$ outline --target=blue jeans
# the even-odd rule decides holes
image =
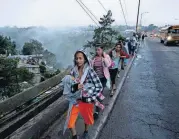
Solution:
[[[127,65],[128,60],[125,58],[124,60],[124,64]]]

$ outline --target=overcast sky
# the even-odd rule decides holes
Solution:
[[[0,0],[0,15],[1,19],[0,22],[0,26],[51,26],[49,27],[56,26],[77,26],[94,24],[92,21],[78,4],[75,0]],[[150,12],[144,15],[143,17],[142,24],[147,25],[153,23],[157,25],[174,24],[179,24],[179,0],[141,0],[141,12]],[[127,21],[129,25],[135,25],[136,21],[137,9],[138,0],[121,0],[125,10]],[[117,0],[100,0],[103,4],[106,9],[112,10],[113,16],[116,21],[116,24],[120,24],[120,25],[125,23],[122,14],[119,1]],[[92,10],[98,19],[106,12],[104,10],[98,2],[98,0],[82,0],[90,10]]]

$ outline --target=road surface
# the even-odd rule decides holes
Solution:
[[[135,61],[129,73],[125,83],[119,96],[112,112],[105,126],[100,134],[99,139],[179,139],[179,47],[167,47],[159,43],[159,40],[149,38],[145,40],[145,45],[140,48],[137,59]]]

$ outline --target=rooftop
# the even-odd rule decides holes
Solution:
[[[44,56],[41,54],[37,55],[18,55],[8,56],[8,58],[18,58],[23,59],[36,58],[42,58]]]

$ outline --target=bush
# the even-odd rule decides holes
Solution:
[[[16,71],[19,76],[19,80],[20,82],[27,81],[27,82],[33,79],[34,75],[33,73],[29,72],[26,68],[22,67],[23,68],[18,68]]]
[[[43,74],[46,72],[46,67],[44,65],[40,65],[39,67],[40,69],[40,73]]]

